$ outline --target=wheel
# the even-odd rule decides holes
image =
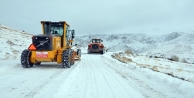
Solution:
[[[81,49],[77,49],[77,54],[80,58],[81,56]]]
[[[92,51],[88,50],[88,54],[92,53],[90,52]]]
[[[104,50],[102,50],[101,49],[100,54],[104,54]]]
[[[42,62],[39,62],[35,63],[35,65],[40,65],[41,63]]]
[[[71,62],[71,66],[74,65],[75,61],[73,55],[74,51],[75,50],[71,49],[71,54],[72,58]]]
[[[65,69],[65,67],[70,68],[71,67],[72,59],[72,50],[70,49],[66,50],[65,49],[62,53],[62,65]]]
[[[31,62],[30,61],[31,51],[27,49],[26,49],[22,51],[21,58],[21,64],[23,68],[28,68],[33,67],[33,63]]]

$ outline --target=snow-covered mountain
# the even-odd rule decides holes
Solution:
[[[87,46],[92,38],[99,38],[103,39],[105,45],[109,51],[115,51],[113,52],[120,51],[130,50],[132,51],[139,54],[152,55],[158,54],[159,53],[166,56],[167,57],[174,55],[176,55],[180,57],[181,59],[185,58],[191,62],[194,62],[194,57],[192,56],[194,53],[194,42],[193,37],[194,39],[194,34],[192,34],[181,32],[173,32],[173,33],[162,35],[157,35],[152,36],[141,33],[137,34],[130,33],[128,34],[105,34],[89,35],[76,37],[75,43],[82,46],[87,47]]]
[[[163,35],[152,36],[141,33],[137,34],[129,33],[131,34],[103,34],[91,35],[81,36],[77,36],[75,42],[76,43],[85,47],[87,47],[87,46],[92,38],[100,38],[104,40],[104,44],[108,47],[107,48],[113,51],[115,50],[118,51],[122,50],[121,51],[125,50],[129,48],[133,50],[133,52],[140,53],[145,52],[151,50],[153,50],[165,45],[189,45],[191,46],[194,42],[194,40],[192,40],[194,36],[194,34],[190,34],[181,32],[174,32],[169,34]]]
[[[25,46],[26,48],[27,49],[31,42],[31,37],[32,35],[27,33],[23,31],[17,30],[10,27],[6,26],[0,24],[0,45],[1,43],[0,48],[0,59],[5,60],[5,59],[9,59],[20,58],[20,55],[21,53],[24,49]]]

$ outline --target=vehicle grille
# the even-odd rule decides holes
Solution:
[[[34,46],[35,44],[36,50],[52,50],[52,43],[51,45],[52,41],[52,40],[47,37],[34,37],[33,42]]]
[[[98,49],[98,47],[99,49],[98,44],[93,44],[92,47],[92,49]]]

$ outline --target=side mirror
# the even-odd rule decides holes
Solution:
[[[72,30],[72,39],[75,38],[75,30]]]
[[[103,40],[100,41],[103,42]]]

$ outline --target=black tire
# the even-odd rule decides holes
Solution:
[[[72,57],[72,50],[70,49],[66,50],[65,49],[62,53],[62,65],[65,69],[65,67],[70,68],[71,67]]]
[[[88,54],[91,54],[91,52],[92,51],[88,50]]]
[[[21,64],[23,68],[28,68],[33,67],[33,63],[31,62],[30,61],[31,51],[27,49],[26,49],[22,51],[21,58]]]
[[[81,56],[81,49],[77,49],[77,54],[80,58]]]
[[[41,63],[42,62],[38,62],[33,65],[40,65]]]
[[[71,62],[71,66],[75,64],[75,60],[72,60],[75,58],[72,58]],[[73,57],[74,50],[72,48],[71,51],[71,57]]]
[[[102,50],[101,49],[100,54],[104,54],[104,50]]]

